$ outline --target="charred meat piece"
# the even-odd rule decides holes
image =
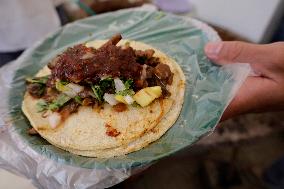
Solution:
[[[153,49],[148,49],[144,51],[142,50],[135,50],[136,61],[140,64],[142,64],[142,65],[147,63],[147,61],[151,59],[153,56],[155,52]]]
[[[82,105],[85,106],[89,106],[94,104],[97,102],[93,99],[95,98],[85,98],[84,100],[83,98]]]
[[[121,34],[117,34],[113,36],[112,37],[112,38],[104,44],[101,48],[102,48],[113,45],[115,46],[122,38]]]
[[[39,83],[31,83],[27,85],[27,90],[32,97],[37,98],[41,98],[43,96],[45,88],[45,86]]]
[[[150,59],[146,60],[145,64],[146,64],[152,67],[156,67],[160,62],[160,59],[156,57],[151,57]]]
[[[154,68],[145,64],[144,64],[141,72],[141,76],[140,79],[135,82],[136,85],[135,85],[137,89],[140,89],[150,86],[148,82],[148,78],[149,79],[153,78],[155,73],[153,72],[155,71]],[[150,85],[153,86],[155,85]]]
[[[171,84],[173,79],[173,74],[171,71],[169,66],[165,64],[160,63],[154,68],[152,67],[144,64],[143,67],[141,74],[141,78],[140,79],[135,81],[136,89],[136,91],[143,88],[147,87],[158,86],[156,85],[161,86],[162,90],[162,95],[165,97],[170,96],[170,92],[166,89],[167,84]]]
[[[154,74],[155,70],[153,67],[149,66],[147,66],[146,69],[146,79],[151,78],[153,77],[155,73]]]
[[[152,49],[148,49],[144,51],[140,50],[135,50],[135,55],[138,57],[144,57],[148,59],[149,59],[154,55],[155,51]]]
[[[137,91],[141,89],[142,89],[145,84],[145,80],[139,79],[140,80],[135,80],[134,84],[135,83],[134,87],[135,86],[134,90]]]
[[[173,73],[171,71],[169,66],[165,64],[160,63],[160,64],[157,65],[154,70],[154,74],[162,81],[166,84],[171,84],[173,79]]]
[[[144,51],[140,50],[135,50],[136,60],[139,64],[145,64],[152,67],[156,67],[160,62],[159,58],[157,57],[153,57],[153,56],[155,52],[153,49],[148,49]]]
[[[78,102],[72,101],[71,102],[64,106],[59,112],[61,114],[62,118],[62,120],[64,120],[71,114],[77,112],[80,104],[76,103]]]

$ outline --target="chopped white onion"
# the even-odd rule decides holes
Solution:
[[[77,93],[74,91],[70,89],[67,90],[63,92],[63,93],[70,97],[71,98],[75,98],[73,97],[77,96]]]
[[[66,86],[70,88],[77,93],[79,93],[83,91],[84,89],[84,87],[77,84],[71,83],[67,84]]]
[[[115,99],[115,95],[113,94],[105,93],[103,99],[104,97],[104,100],[112,106],[116,105],[117,103],[118,105],[118,101]]]
[[[125,100],[127,104],[130,104],[134,103],[134,99],[129,95],[127,95],[124,97],[124,101]]]
[[[77,84],[71,83],[67,84],[65,87],[68,89],[64,91],[63,92],[63,93],[72,98],[73,98],[78,95],[78,93],[82,92],[84,89],[84,87]]]
[[[54,112],[48,116],[48,120],[51,128],[54,129],[59,125],[61,121],[61,117],[59,113],[55,112]]]
[[[114,80],[116,92],[122,91],[125,90],[125,86],[122,81],[118,78],[115,78]]]
[[[103,80],[112,76],[108,75],[105,75],[103,76],[99,79]]]
[[[141,78],[140,76],[141,80],[145,80],[147,75],[146,76],[147,72],[146,74],[147,65],[145,63],[142,68]]]

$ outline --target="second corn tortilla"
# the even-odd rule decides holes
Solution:
[[[155,56],[160,58],[162,63],[168,64],[174,74],[173,83],[167,88],[171,93],[171,98],[159,100],[144,108],[129,107],[128,111],[118,113],[113,111],[109,104],[105,104],[103,110],[99,111],[95,111],[90,107],[80,107],[78,113],[73,114],[60,126],[56,130],[49,129],[47,119],[41,117],[41,114],[37,113],[35,106],[37,100],[32,98],[29,94],[26,93],[22,108],[25,114],[30,121],[32,126],[38,131],[40,135],[52,144],[63,149],[79,155],[95,157],[111,157],[126,154],[140,149],[146,146],[150,143],[160,138],[174,123],[178,117],[183,103],[185,84],[185,78],[183,73],[178,64],[166,55],[158,50],[150,46],[140,42],[131,41],[130,46],[137,50],[155,49]],[[106,135],[106,131],[105,124],[107,123],[122,133],[116,137],[111,137]],[[87,43],[86,46],[98,48],[107,41],[101,40]],[[39,77],[50,73],[49,69],[46,67],[38,73]],[[117,45],[121,45],[130,40],[123,40]]]

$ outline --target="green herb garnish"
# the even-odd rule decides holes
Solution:
[[[116,94],[119,95],[126,96],[128,95],[133,96],[135,93],[132,88],[133,88],[133,83],[135,82],[131,79],[129,79],[124,82],[125,88],[125,90],[117,92]]]
[[[100,86],[98,85],[95,85],[91,86],[91,87],[94,93],[96,99],[100,101],[101,103],[103,100],[103,96],[104,94]]]
[[[53,102],[49,104],[48,108],[53,111],[55,111],[59,109],[60,108],[71,99],[70,97],[62,93],[62,94],[59,95]]]
[[[62,81],[57,81],[55,84],[56,89],[59,91],[63,92],[71,89],[69,89],[69,88],[65,86],[66,84],[67,86],[68,82]]]
[[[42,112],[48,109],[48,103],[44,100],[39,100],[36,105],[37,112]]]
[[[79,96],[75,96],[74,99],[77,103],[82,104],[82,98]]]
[[[33,83],[46,84],[48,80],[48,77],[50,76],[45,76],[41,77],[36,77],[32,78],[30,77],[26,78],[26,81],[29,83]]]
[[[133,86],[134,81],[131,79],[127,79],[129,80],[126,80],[124,84],[126,89],[131,89]]]
[[[114,88],[114,79],[110,77],[103,79],[99,82],[99,85],[102,91],[105,92],[107,90],[114,90],[115,86]]]
[[[131,89],[125,89],[125,90],[117,92],[116,94],[118,95],[127,96],[128,95],[132,96],[136,93]]]
[[[62,93],[62,94],[59,95],[53,102],[49,103],[42,99],[38,101],[36,105],[37,109],[37,112],[42,112],[48,110],[55,111],[57,110],[66,104],[71,98],[66,95]]]

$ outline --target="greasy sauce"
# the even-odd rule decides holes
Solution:
[[[123,104],[124,103],[120,103],[118,104],[113,106],[113,110],[117,112],[122,112],[127,110],[127,105]]]
[[[69,48],[57,58],[58,62],[52,70],[52,74],[55,79],[77,83],[82,82],[92,83],[96,83],[103,76],[121,77],[135,79],[140,78],[142,67],[139,63],[136,63],[136,59],[134,50],[130,47],[125,49],[114,45],[109,45],[96,50],[93,48],[89,48],[83,45],[76,45],[75,47]]]
[[[110,125],[109,124],[105,124],[106,130],[106,134],[111,137],[116,137],[121,133],[118,131]]]

